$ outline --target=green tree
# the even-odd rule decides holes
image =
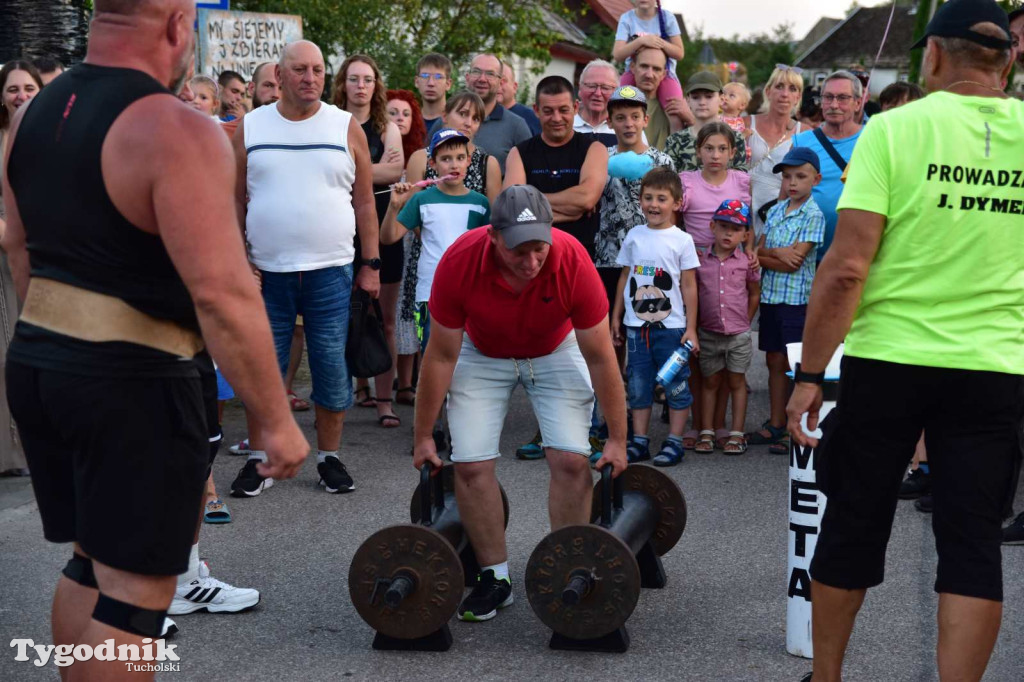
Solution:
[[[682,83],[702,66],[699,62],[700,53],[705,43],[710,44],[719,63],[725,63],[735,61],[741,63],[746,69],[748,85],[753,88],[766,82],[777,63],[792,64],[795,57],[792,47],[793,41],[792,24],[784,23],[776,26],[769,32],[751,35],[745,38],[735,35],[730,38],[706,38],[701,31],[697,31],[690,40],[684,42],[684,59],[677,64],[677,73]]]
[[[434,51],[445,54],[456,64],[462,64],[474,53],[485,50],[504,55],[517,55],[545,65],[550,59],[549,47],[561,37],[549,27],[549,13],[568,18],[574,17],[559,0],[397,0],[391,2],[359,2],[344,0],[233,0],[232,9],[302,15],[305,37],[319,45],[328,58],[355,53],[369,54],[378,62],[390,87],[412,88],[416,60],[423,54]]]

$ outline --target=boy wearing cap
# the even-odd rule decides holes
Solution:
[[[600,202],[600,228],[595,241],[595,262],[609,298],[609,306],[614,306],[617,285],[621,269],[616,262],[621,245],[629,230],[646,222],[640,204],[641,178],[616,177],[610,174]],[[665,153],[644,143],[643,132],[648,122],[646,96],[636,87],[628,85],[617,87],[607,104],[609,121],[616,136],[617,144],[607,147],[609,159],[620,153],[632,152],[639,155],[650,157],[651,167],[672,167],[672,161]]]
[[[697,122],[691,127],[670,134],[665,145],[665,151],[672,160],[677,172],[691,171],[700,169],[696,148],[696,139],[702,127],[709,123],[720,121],[721,99],[723,86],[718,76],[708,71],[698,71],[688,79],[684,90],[687,102]],[[734,154],[729,168],[746,171],[746,143],[742,134],[734,131]]]
[[[390,204],[381,226],[380,242],[390,245],[401,240],[407,230],[415,230],[422,243],[418,264],[415,300],[418,307],[418,332],[423,349],[429,340],[430,320],[427,307],[435,270],[445,251],[466,231],[487,224],[490,220],[490,206],[486,197],[465,187],[464,182],[469,163],[468,138],[454,129],[441,129],[433,135],[428,150],[428,163],[441,180],[434,185],[421,191],[410,183],[398,183],[393,186]]]
[[[758,256],[764,271],[762,278],[759,337],[759,349],[765,352],[769,373],[770,417],[759,431],[747,435],[748,443],[758,445],[768,444],[772,454],[789,454],[789,445],[785,430],[786,418],[785,412],[788,384],[786,373],[790,370],[786,349],[786,344],[800,342],[802,338],[807,306],[816,269],[815,251],[824,243],[826,218],[811,195],[813,188],[821,181],[820,164],[817,154],[807,147],[793,147],[773,169],[773,173],[782,173],[782,189],[786,198],[771,208],[767,214],[764,231],[758,243]]]
[[[535,187],[515,184],[502,191],[493,203],[491,227],[465,233],[449,248],[436,269],[429,305],[432,318],[432,339],[423,358],[417,396],[413,464],[418,468],[428,462],[440,468],[431,429],[446,395],[455,475],[455,492],[461,517],[482,569],[475,587],[457,611],[460,620],[486,621],[513,601],[504,531],[504,518],[495,468],[502,428],[513,390],[522,383],[538,420],[550,473],[549,516],[552,528],[589,522],[592,491],[589,432],[595,395],[606,409],[610,435],[597,466],[612,465],[615,477],[625,470],[625,402],[622,383],[608,330],[607,301],[586,249],[567,233],[552,227],[553,211],[545,196]]]
[[[739,455],[746,451],[747,445],[743,430],[746,415],[747,395],[745,374],[750,365],[752,352],[750,324],[758,307],[761,291],[759,270],[749,268],[749,259],[739,247],[745,242],[750,230],[750,209],[744,202],[734,199],[721,202],[710,223],[715,242],[700,258],[700,266],[697,271],[700,351],[698,358],[703,379],[701,388],[704,405],[702,412],[703,421],[695,451],[699,453],[711,453],[715,446],[714,416],[718,394],[724,379],[732,396],[732,428],[723,449],[725,455]]]
[[[699,264],[692,237],[674,224],[682,199],[682,186],[678,175],[670,168],[655,168],[644,176],[641,189],[641,204],[648,224],[638,226],[627,234],[617,259],[621,272],[611,321],[613,337],[617,345],[626,344],[628,356],[628,400],[633,422],[633,437],[626,450],[630,463],[650,459],[648,430],[657,372],[675,350],[689,341],[694,345],[693,353],[700,351],[696,330],[697,295],[696,270]],[[689,370],[685,367],[664,387],[669,413],[669,436],[653,460],[655,466],[675,466],[684,456],[683,435],[693,397],[688,386]]]

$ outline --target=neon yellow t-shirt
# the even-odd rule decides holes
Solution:
[[[848,180],[837,209],[857,209],[885,215],[888,220],[846,343],[846,355],[904,364],[1024,374],[1024,103],[1016,100],[965,96],[939,92],[871,119],[853,152]]]

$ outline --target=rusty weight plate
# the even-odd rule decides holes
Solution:
[[[454,479],[455,465],[445,465],[437,476],[441,477],[443,489],[446,494],[455,494]],[[414,523],[420,523],[420,499],[421,491],[418,485],[410,502],[410,520]],[[504,517],[504,522],[506,529],[510,516],[510,510],[508,498],[504,490],[499,483],[499,488],[502,498]],[[431,479],[432,484],[435,482]]]
[[[687,518],[687,509],[685,499],[681,490],[675,481],[661,471],[652,467],[640,465],[629,465],[621,477],[624,492],[637,491],[646,494],[654,501],[658,515],[658,522],[650,540],[658,555],[664,555],[677,544],[685,529]],[[594,523],[601,518],[601,483],[599,480],[594,489],[591,518]]]
[[[428,635],[445,625],[456,612],[463,594],[464,576],[461,562],[454,548],[440,535],[420,525],[397,525],[380,530],[365,541],[355,553],[350,567],[348,579],[351,600],[359,615],[375,630],[395,638],[411,639]],[[371,602],[378,579],[390,579],[401,570],[415,576],[416,588],[396,610],[384,606],[383,597],[386,587],[379,587],[375,604]]]
[[[554,531],[540,542],[530,557],[526,570],[526,592],[532,609],[543,623],[553,631],[574,639],[591,639],[613,632],[626,622],[636,606],[641,591],[639,567],[635,558],[627,545],[606,529],[593,525],[575,525]],[[577,605],[569,606],[563,603],[561,596],[572,575],[581,569],[595,577],[590,590]]]

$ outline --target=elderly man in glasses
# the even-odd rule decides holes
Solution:
[[[826,223],[824,243],[818,250],[817,259],[820,263],[832,242],[838,217],[836,208],[843,189],[841,178],[851,157],[863,127],[860,123],[858,114],[864,86],[855,75],[847,71],[836,71],[828,76],[822,85],[821,106],[824,121],[819,128],[797,134],[793,138],[793,147],[808,147],[816,152],[820,161],[822,180],[813,190],[812,196],[825,215]]]
[[[579,109],[574,119],[573,128],[575,132],[590,133],[607,146],[617,144],[616,136],[609,123],[608,103],[619,82],[619,74],[614,65],[604,60],[596,59],[587,64],[580,75],[578,90]]]
[[[480,96],[485,106],[485,118],[473,140],[475,144],[497,159],[504,175],[506,157],[511,148],[533,136],[526,122],[519,116],[503,107],[501,103],[503,80],[503,63],[494,55],[485,53],[476,56],[470,63],[470,68],[465,77],[467,89]],[[437,123],[435,129],[441,124]]]

